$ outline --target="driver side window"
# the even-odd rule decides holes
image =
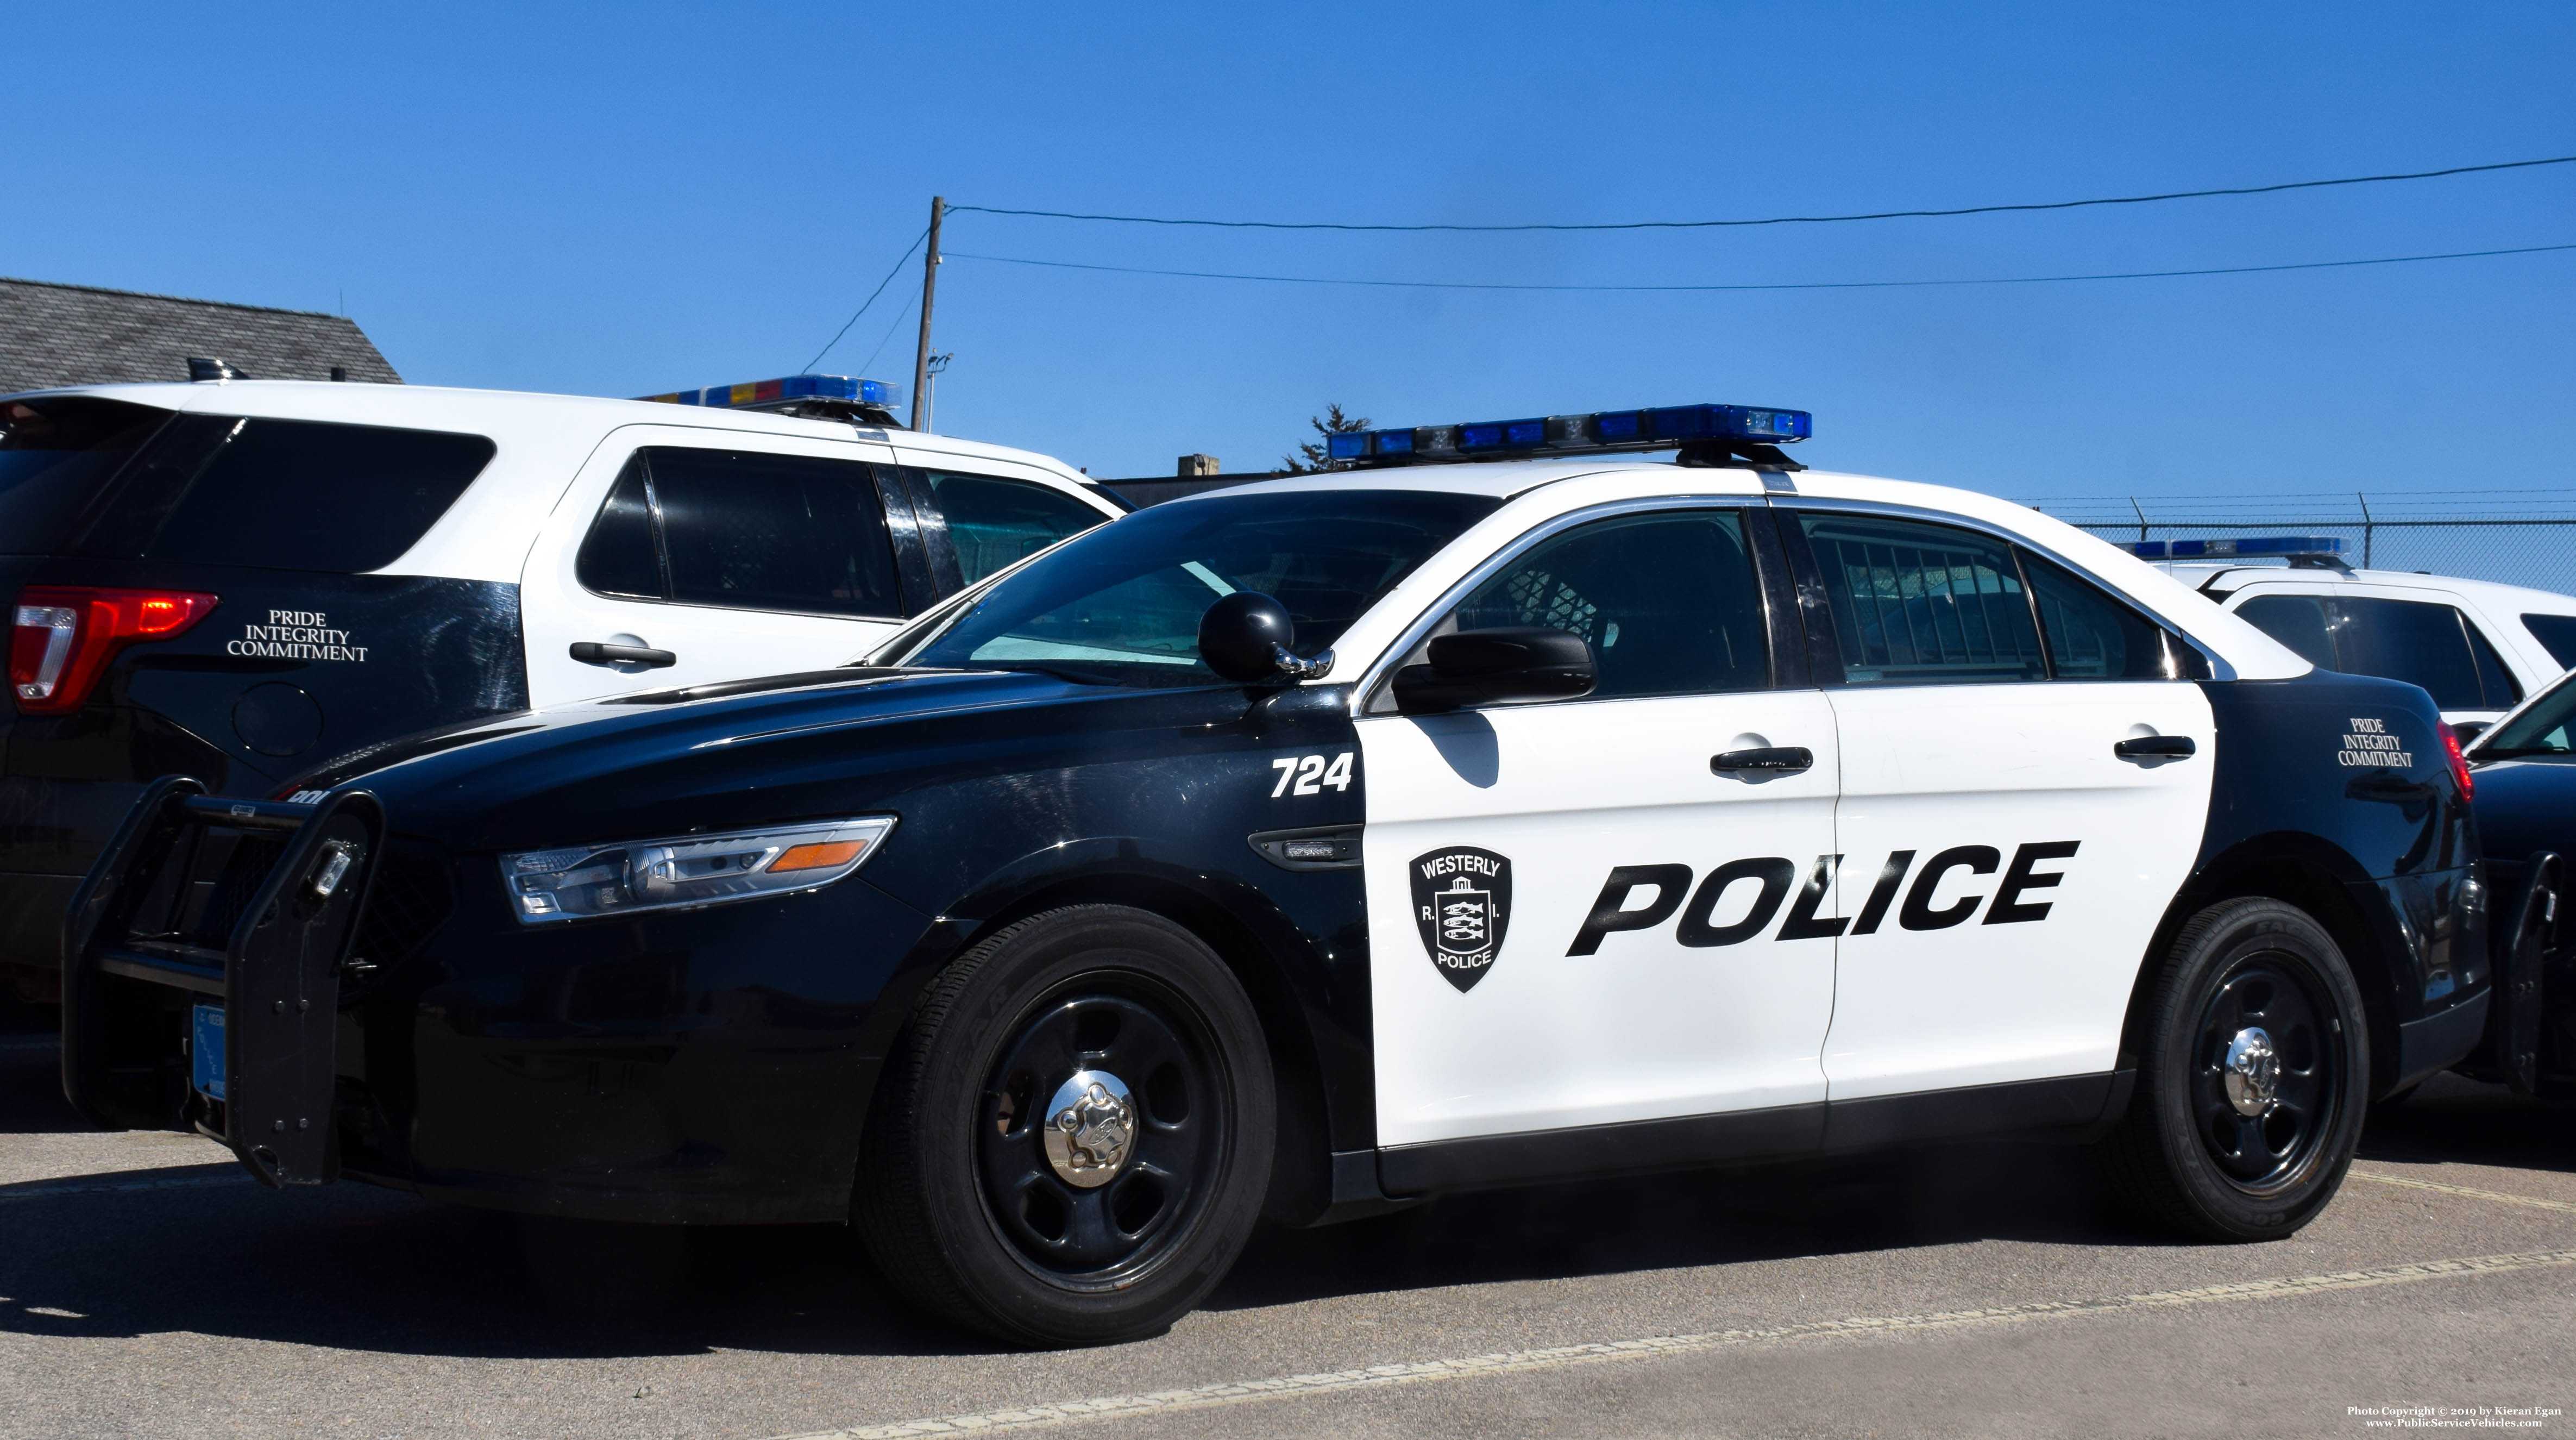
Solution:
[[[1762,593],[1738,511],[1713,509],[1628,516],[1587,524],[1533,546],[1474,591],[1441,626],[1442,631],[1537,625],[1567,631],[1587,642],[1599,682],[1589,699],[1632,698],[1764,689],[1772,685]]]

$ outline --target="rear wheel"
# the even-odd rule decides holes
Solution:
[[[855,1216],[881,1269],[919,1304],[1014,1344],[1099,1344],[1159,1334],[1223,1279],[1257,1219],[1269,1172],[1275,1105],[1266,1048],[1253,1008],[1223,961],[1181,926],[1145,911],[1096,904],[1052,911],[1012,925],[969,950],[936,977],[884,1073],[861,1150]]]
[[[2125,1198],[2152,1219],[2203,1239],[2246,1240],[2286,1237],[2312,1219],[2336,1193],[2358,1142],[2369,1066],[2365,1017],[2358,989],[2334,940],[2304,911],[2271,899],[2241,899],[2210,906],[2185,924],[2148,995],[2138,1076],[2129,1111],[2103,1146],[2107,1168]]]

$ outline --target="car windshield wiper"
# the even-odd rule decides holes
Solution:
[[[2530,746],[2492,746],[2480,747],[2470,752],[2467,757],[2471,762],[2545,755],[2567,755],[2576,753],[2565,747],[2552,745],[2534,745]]]

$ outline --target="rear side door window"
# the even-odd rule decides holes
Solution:
[[[929,489],[945,527],[959,570],[959,585],[971,584],[1026,557],[1104,522],[1111,517],[1073,496],[1047,486],[1017,479],[955,471],[929,470],[911,472],[917,484]]]
[[[578,552],[575,573],[584,587],[598,594],[702,606],[886,619],[900,618],[904,611],[899,574],[874,473],[866,463],[760,452],[653,447],[639,450],[618,478]]]
[[[2047,679],[2047,663],[2018,560],[2009,544],[1971,531],[1914,521],[1832,513],[1796,512],[1796,528],[1809,549],[1835,634],[1840,684],[1897,685],[2030,682]]]

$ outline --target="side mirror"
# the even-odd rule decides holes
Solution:
[[[2480,720],[2460,721],[2453,725],[2454,735],[2459,744],[2465,747],[2492,727],[2493,722]]]
[[[1597,682],[1593,658],[1585,641],[1570,632],[1546,627],[1501,627],[1452,633],[1431,640],[1427,664],[1402,667],[1395,675],[1392,691],[1402,713],[1436,713],[1479,704],[1581,697],[1592,692]]]
[[[1329,650],[1308,661],[1293,653],[1294,621],[1285,607],[1276,599],[1260,592],[1238,591],[1216,601],[1203,614],[1197,639],[1201,658],[1215,673],[1228,680],[1247,684],[1282,678],[1305,679],[1320,677],[1330,670],[1334,657]]]

